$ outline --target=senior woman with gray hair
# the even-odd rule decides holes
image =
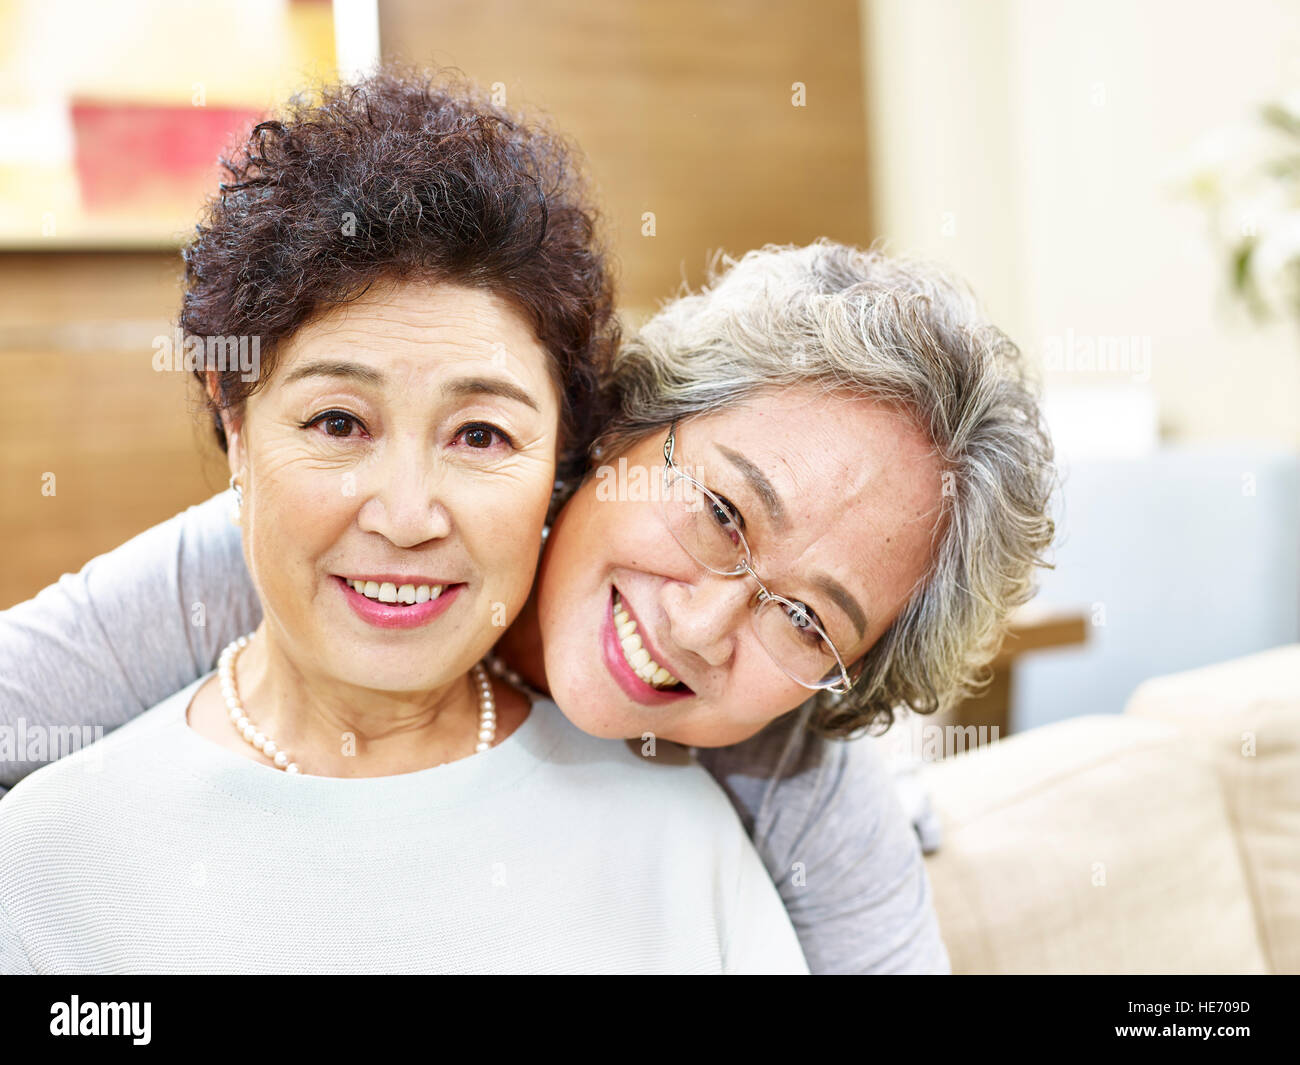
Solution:
[[[900,705],[925,713],[950,706],[980,684],[1010,610],[1031,596],[1033,568],[1051,541],[1052,448],[1014,346],[982,317],[968,292],[931,268],[823,240],[804,248],[769,246],[727,263],[704,290],[670,302],[619,350],[605,385],[609,404],[589,469],[554,520],[532,599],[497,649],[523,679],[548,690],[569,720],[594,736],[670,740],[690,746],[735,804],[786,904],[813,972],[947,970],[920,853],[877,754],[844,738],[886,728]],[[122,691],[156,692],[196,672],[223,639],[255,623],[258,611],[216,498],[143,535],[162,551],[150,559],[128,544],[0,620],[0,650],[17,704],[49,721],[96,721],[104,707],[85,701],[91,672],[62,648],[87,641],[109,660],[118,626],[94,632],[65,604],[95,580],[97,615],[142,621],[138,589],[236,589],[201,632],[188,627],[180,609],[167,626],[169,644],[110,680]]]

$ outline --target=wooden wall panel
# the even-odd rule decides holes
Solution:
[[[0,609],[22,600],[94,556],[221,488],[225,477],[215,444],[209,441],[184,373],[154,372],[152,338],[167,329],[179,301],[179,255],[174,253],[0,254],[0,541]],[[55,495],[42,494],[45,473],[54,473]]]
[[[698,284],[711,250],[738,252],[772,241],[804,243],[823,235],[855,243],[870,242],[861,43],[857,0],[828,0],[799,4],[783,0],[639,0],[597,4],[578,0],[380,0],[383,54],[415,62],[456,66],[484,85],[503,84],[508,104],[545,109],[584,149],[608,215],[609,231],[622,266],[621,303],[635,315],[645,313],[687,281]],[[656,236],[642,237],[642,213],[655,212]],[[806,107],[793,107],[791,85],[806,85]]]

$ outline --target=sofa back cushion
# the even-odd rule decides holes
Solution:
[[[955,973],[1261,973],[1269,971],[1248,883],[1213,758],[1173,724],[1133,716],[1083,716],[1013,736],[998,743],[926,766],[923,775],[944,828],[941,849],[926,860],[941,928]]]
[[[1251,890],[1264,951],[1273,972],[1300,975],[1300,644],[1292,644],[1223,663],[1148,680],[1135,690],[1124,712],[1131,718],[1172,725],[1196,742],[1216,767],[1229,816],[1236,830],[1245,877]]]

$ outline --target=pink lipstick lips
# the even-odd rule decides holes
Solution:
[[[633,701],[646,705],[661,705],[689,697],[694,693],[684,685],[671,689],[656,688],[641,678],[626,660],[618,637],[614,615],[614,596],[617,590],[612,588],[600,636],[601,653],[606,667],[624,693]]]
[[[399,629],[417,628],[427,624],[447,611],[465,586],[463,583],[444,585],[440,594],[435,598],[411,604],[379,602],[357,591],[342,577],[334,577],[348,604],[361,619],[378,628]]]

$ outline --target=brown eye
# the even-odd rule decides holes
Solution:
[[[514,442],[506,432],[489,423],[472,423],[462,426],[458,431],[454,440],[474,450],[489,450],[503,445],[508,448],[514,448]]]
[[[801,630],[809,628],[812,623],[811,612],[805,604],[796,601],[786,610],[787,616],[794,627]]]
[[[792,601],[789,605],[781,604],[782,609],[791,625],[802,640],[811,645],[824,645],[824,641],[817,628],[820,624],[820,620],[812,609],[807,604],[797,601]]]
[[[365,436],[364,427],[356,417],[339,410],[331,410],[322,413],[301,424],[301,428],[305,430],[315,429],[333,439],[342,440]]]
[[[739,544],[739,529],[744,526],[743,520],[737,508],[725,497],[717,496],[717,502],[710,501],[710,509],[714,520],[729,537],[733,543]]]

